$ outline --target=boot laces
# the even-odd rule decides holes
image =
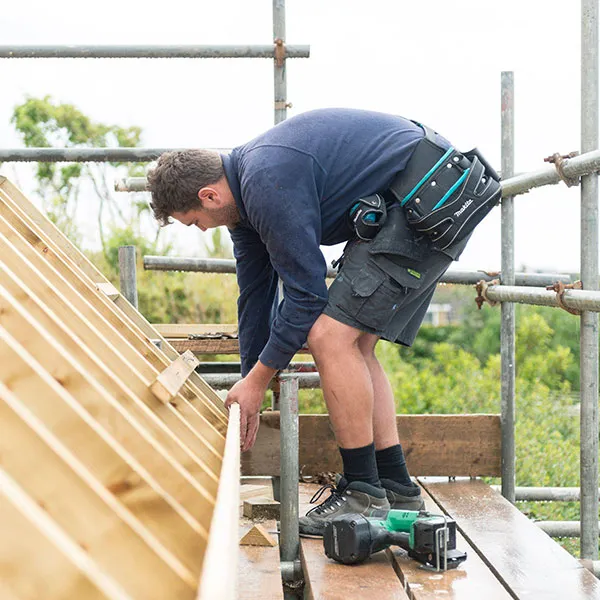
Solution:
[[[343,496],[343,491],[335,487],[331,484],[325,484],[314,494],[310,501],[310,505],[316,503],[325,492],[329,490],[330,496],[325,499],[325,501],[309,510],[306,514],[307,516],[312,513],[320,514],[332,508],[336,505],[341,506],[343,500],[346,500]]]

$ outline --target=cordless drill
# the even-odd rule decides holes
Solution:
[[[410,557],[422,563],[426,569],[444,570],[455,568],[466,559],[467,554],[456,549],[456,524],[454,520],[424,511],[383,510],[368,517],[360,514],[346,514],[335,518],[326,525],[323,539],[326,556],[344,564],[356,564],[364,561],[372,554],[394,545],[407,550]]]

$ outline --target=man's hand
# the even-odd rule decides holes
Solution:
[[[227,408],[233,403],[238,403],[240,407],[240,443],[242,452],[249,450],[254,444],[259,426],[259,414],[270,379],[276,371],[265,366],[258,362],[247,376],[235,384],[228,393],[225,404]]]

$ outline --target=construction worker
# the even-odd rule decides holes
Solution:
[[[473,228],[501,197],[498,177],[476,150],[463,154],[426,126],[397,116],[350,109],[320,109],[287,120],[226,155],[202,149],[164,153],[148,176],[154,215],[163,225],[175,220],[202,230],[227,225],[233,241],[239,288],[239,339],[243,379],[231,388],[225,404],[239,403],[241,414],[241,445],[244,452],[253,446],[259,425],[259,412],[270,380],[307,341],[320,375],[323,392],[343,464],[343,473],[327,499],[299,520],[302,534],[322,535],[326,522],[339,514],[377,508],[420,509],[423,505],[419,487],[410,480],[396,426],[396,410],[391,386],[374,352],[380,338],[408,346],[412,345],[440,277],[462,251]],[[336,280],[326,289],[327,265],[319,246],[347,243]],[[272,319],[272,307],[280,278],[283,283],[283,298]]]

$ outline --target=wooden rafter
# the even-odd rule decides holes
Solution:
[[[239,478],[239,459],[226,458],[227,412],[220,397],[192,370],[197,361],[193,356],[179,359],[176,352],[65,237],[7,180],[7,179],[0,177],[0,419],[2,423],[0,489],[0,596],[7,599],[33,593],[36,597],[55,598],[195,598],[211,534],[218,535],[219,523],[215,521],[216,499],[228,496],[220,482]],[[169,399],[158,400],[149,387],[184,361],[185,373],[179,373],[176,389],[169,386]],[[237,526],[230,539],[237,542]],[[160,350],[152,341],[161,339]]]

